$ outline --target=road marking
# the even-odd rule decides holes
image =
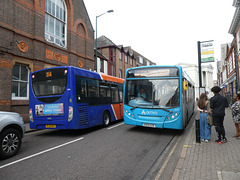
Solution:
[[[218,180],[222,180],[222,178],[223,180],[222,175],[221,171],[217,171]]]
[[[72,141],[62,144],[52,148],[48,149],[32,155],[26,157],[10,163],[6,164],[2,166],[0,166],[0,170],[1,169],[6,167],[20,162],[26,160],[37,156],[48,152],[56,149],[67,145],[73,143],[84,139],[84,137],[79,138]]]
[[[114,126],[107,128],[109,130],[117,127],[124,124],[124,122],[119,124],[118,124]]]
[[[179,142],[181,138],[181,136],[179,136],[178,139],[173,148],[169,154],[167,158],[163,164],[156,177],[155,176],[155,180],[158,180],[160,177],[167,164],[171,157]]]

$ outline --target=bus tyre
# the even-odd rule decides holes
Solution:
[[[12,129],[7,129],[3,131],[0,135],[0,146],[1,144],[0,151],[0,159],[3,159],[8,158],[15,155],[19,150],[21,146],[21,142],[22,142],[20,133],[15,129],[14,129],[10,128]]]
[[[103,126],[105,127],[109,126],[109,125],[111,121],[110,114],[109,113],[105,111],[103,115]]]

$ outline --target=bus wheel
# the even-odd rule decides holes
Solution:
[[[111,121],[110,114],[109,113],[105,111],[103,115],[103,126],[105,127],[109,126],[109,125]]]

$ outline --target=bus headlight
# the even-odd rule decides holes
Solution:
[[[178,113],[175,113],[170,115],[166,118],[169,120],[176,118],[178,115]]]
[[[71,121],[73,117],[73,107],[69,106],[68,120],[69,121]]]

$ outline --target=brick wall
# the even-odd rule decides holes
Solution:
[[[67,48],[63,48],[56,45],[45,40],[45,1],[43,0],[30,1],[22,0],[1,0],[0,3],[0,60],[0,110],[9,111],[22,112],[22,113],[26,122],[27,121],[28,107],[28,101],[11,101],[11,95],[12,67],[17,62],[26,63],[29,67],[31,72],[41,69],[48,66],[53,66],[70,65],[78,67],[79,63],[77,62],[81,61],[84,69],[94,69],[94,31],[84,4],[82,0],[65,0],[67,11]],[[24,52],[19,49],[19,45],[15,41],[26,43],[27,51]]]

